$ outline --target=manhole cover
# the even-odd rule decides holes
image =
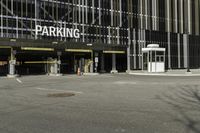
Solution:
[[[65,93],[54,93],[46,95],[49,97],[68,97],[75,96],[75,93],[67,92]]]

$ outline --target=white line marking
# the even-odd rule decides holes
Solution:
[[[83,94],[83,92],[76,91],[64,90],[50,89],[43,88],[37,87],[39,88],[35,88],[38,90],[47,91],[52,91],[65,92],[69,92],[79,94]]]
[[[16,80],[20,83],[22,84],[22,81],[21,80],[17,78]]]

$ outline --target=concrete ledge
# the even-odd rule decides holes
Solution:
[[[8,74],[7,77],[8,78],[15,78],[20,76],[16,74],[14,75],[12,75]]]
[[[132,72],[130,70],[126,70],[126,73],[130,74],[128,73]]]
[[[185,74],[192,74],[192,72],[185,72]]]
[[[57,76],[55,77],[63,76],[63,74],[48,74],[48,76]]]
[[[83,73],[84,76],[92,76],[101,75],[99,73]]]
[[[117,74],[119,72],[116,70],[111,70],[111,72],[109,73],[113,74]]]

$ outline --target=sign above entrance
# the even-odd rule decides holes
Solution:
[[[56,27],[50,26],[46,26],[36,25],[35,29],[35,33],[38,37],[38,35],[45,36],[59,37],[74,38],[78,38],[76,39],[80,38],[80,33],[79,29],[68,28]]]

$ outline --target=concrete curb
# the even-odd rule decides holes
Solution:
[[[20,76],[16,74],[14,75],[12,75],[8,74],[7,77],[8,78],[16,78]]]
[[[174,74],[160,73],[129,73],[127,74],[134,75],[138,75],[143,76],[141,75],[146,76],[177,76],[182,77],[186,76],[190,77],[195,76],[200,76],[200,74],[184,73],[186,74],[182,73],[184,74]]]
[[[57,77],[63,76],[63,74],[48,74],[48,76],[52,76]]]

